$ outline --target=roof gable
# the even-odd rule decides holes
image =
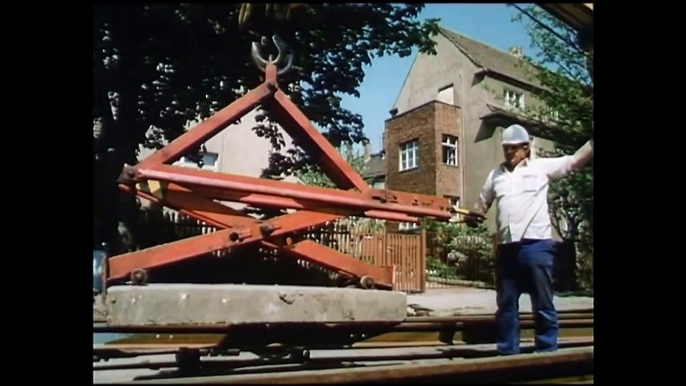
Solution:
[[[526,62],[511,54],[497,49],[448,29],[441,27],[440,32],[444,36],[471,60],[478,66],[488,71],[502,75],[522,83],[540,88],[541,85],[537,78],[531,76],[531,70],[535,74],[536,69]]]

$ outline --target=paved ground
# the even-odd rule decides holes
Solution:
[[[496,309],[496,295],[494,290],[471,288],[459,288],[428,290],[425,294],[408,295],[407,300],[408,305],[415,309],[428,309],[429,316],[440,316],[494,313]],[[593,297],[560,297],[556,296],[554,302],[558,310],[593,309]],[[523,294],[520,299],[520,312],[531,312],[531,301],[528,294]]]

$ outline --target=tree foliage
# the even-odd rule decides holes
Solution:
[[[555,154],[542,154],[546,156],[553,155],[572,154],[592,137],[593,123],[593,82],[586,67],[587,55],[574,44],[576,32],[545,11],[531,4],[521,9],[527,14],[533,17],[537,22],[520,12],[513,20],[524,21],[534,49],[539,53],[535,58],[526,57],[525,62],[530,65],[521,67],[534,70],[529,73],[540,82],[542,89],[533,91],[534,96],[544,103],[536,107],[528,107],[525,112],[529,118],[547,124],[543,128],[541,136],[556,142]],[[556,219],[553,223],[562,237],[574,242],[587,241],[593,232],[583,232],[592,229],[593,219],[593,167],[590,165],[561,180],[551,183],[549,191],[551,215]],[[560,229],[560,223],[566,223],[566,229]]]
[[[238,27],[239,5],[216,3],[141,3],[113,4],[99,3],[94,6],[93,73],[93,120],[102,123],[102,132],[98,142],[102,169],[97,174],[104,189],[98,194],[105,203],[116,202],[115,180],[124,163],[135,164],[138,145],[154,149],[182,134],[186,125],[194,120],[207,118],[261,82],[261,74],[250,59],[250,45],[257,37]],[[363,66],[370,64],[374,56],[393,55],[408,56],[414,47],[423,52],[434,53],[431,36],[437,32],[436,20],[418,22],[416,18],[423,4],[324,3],[310,5],[302,16],[294,22],[276,24],[260,29],[263,33],[276,32],[293,51],[295,69],[281,78],[281,85],[310,120],[322,129],[323,133],[335,147],[345,141],[358,142],[364,138],[362,118],[340,106],[341,94],[359,96],[358,89],[364,78]],[[295,151],[286,156],[273,158],[274,174],[293,173],[295,166],[309,161],[303,153]],[[269,120],[263,120],[254,128],[258,135],[268,138],[278,151],[284,143]]]
[[[254,88],[261,82],[260,75],[250,59],[250,45],[254,39],[253,35],[238,31],[237,18],[238,8],[232,4],[99,4],[95,6],[94,43],[94,119],[104,119],[110,104],[116,106],[117,114],[113,136],[118,139],[113,145],[136,147],[140,142],[149,147],[159,147],[163,139],[170,140],[182,133],[186,124],[196,119],[204,119],[233,101],[244,91]],[[433,42],[429,36],[437,30],[434,21],[422,23],[414,20],[423,6],[419,4],[400,5],[382,4],[328,4],[311,4],[311,15],[290,29],[279,31],[294,53],[296,70],[282,79],[284,84],[299,83],[297,103],[306,115],[323,130],[334,146],[339,146],[342,141],[358,142],[364,138],[362,120],[360,116],[340,107],[341,94],[360,96],[357,90],[364,78],[363,66],[370,64],[373,57],[394,54],[407,57],[416,46],[423,52],[433,52]],[[146,138],[145,133],[151,126],[155,133]],[[274,133],[267,130],[259,133],[268,137]]]
[[[528,108],[526,112],[529,118],[547,124],[550,128],[542,130],[541,136],[551,140],[557,144],[554,154],[540,154],[544,156],[567,155],[572,154],[593,136],[593,79],[587,66],[593,62],[592,53],[585,53],[575,44],[576,32],[548,13],[533,5],[523,7],[514,20],[521,21],[526,20],[526,27],[532,42],[532,47],[540,53],[534,58],[525,58],[526,68],[533,69],[531,73],[542,85],[542,90],[534,90],[535,97],[544,103],[538,108]],[[577,283],[587,287],[593,287],[593,168],[592,163],[588,166],[550,184],[549,193],[549,206],[554,226],[560,236],[576,248]]]
[[[307,185],[330,188],[336,188],[336,186],[317,164],[309,164],[304,166],[296,172],[297,178],[303,183]],[[364,159],[359,153],[355,151],[353,145],[349,142],[345,142],[337,149],[342,156],[342,157],[358,174],[363,175],[365,172],[367,167]]]

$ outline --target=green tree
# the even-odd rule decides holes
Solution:
[[[93,121],[102,124],[101,136],[94,150],[97,156],[96,206],[104,240],[117,241],[116,225],[119,201],[115,181],[124,163],[135,164],[139,145],[158,149],[164,140],[172,140],[181,134],[189,121],[206,118],[238,98],[243,90],[252,89],[260,83],[260,74],[250,60],[250,46],[256,37],[238,28],[238,8],[235,4],[207,3],[165,3],[113,4],[98,3],[94,6],[93,73]],[[423,52],[434,53],[431,36],[437,32],[437,20],[422,22],[416,20],[423,4],[322,3],[309,5],[307,14],[296,23],[280,26],[278,32],[293,51],[295,70],[280,78],[282,88],[289,91],[294,102],[320,128],[334,147],[345,141],[358,142],[364,139],[362,117],[340,107],[341,94],[359,96],[357,89],[364,79],[363,65],[370,64],[373,57],[387,55],[408,56],[414,47]],[[301,153],[294,151],[287,156],[273,158],[273,174],[290,173],[299,165],[310,161]],[[269,139],[278,151],[284,142],[266,119],[254,129],[258,134]],[[128,222],[127,227],[136,229],[133,222]]]
[[[593,82],[586,65],[589,58],[592,63],[592,54],[586,54],[575,45],[576,32],[554,17],[536,6],[532,5],[520,8],[520,12],[514,17],[512,21],[524,21],[531,40],[531,45],[538,53],[535,58],[525,57],[521,67],[530,71],[530,75],[539,81],[542,88],[533,91],[533,95],[543,103],[535,108],[528,107],[524,112],[529,119],[546,125],[541,125],[541,136],[556,142],[556,148],[553,155],[572,154],[593,136]],[[549,191],[550,210],[554,220],[553,224],[561,237],[576,244],[579,252],[592,262],[593,228],[593,164],[551,184]],[[579,261],[580,265],[588,265],[589,261]],[[559,227],[561,223],[567,224],[564,228]]]
[[[329,177],[324,174],[319,166],[315,164],[307,164],[297,171],[296,175],[299,180],[306,185],[331,188],[336,188],[335,184],[331,181]],[[366,170],[366,164],[364,158],[357,152],[355,152],[353,144],[349,142],[345,142],[337,149],[344,159],[358,174],[363,175]]]

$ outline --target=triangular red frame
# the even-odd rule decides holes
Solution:
[[[315,262],[345,275],[364,279],[363,283],[375,283],[377,287],[392,289],[394,281],[394,268],[374,266],[309,240],[293,243],[286,236],[290,233],[338,219],[348,215],[362,215],[367,217],[406,222],[418,222],[422,216],[446,221],[451,217],[448,199],[411,193],[372,189],[352,167],[348,165],[326,138],[314,128],[306,117],[279,88],[276,81],[277,69],[270,62],[265,69],[265,81],[259,86],[136,165],[125,167],[120,180],[121,189],[173,209],[207,223],[224,229],[213,233],[189,238],[135,252],[110,257],[103,274],[107,285],[129,278],[142,277],[133,273],[228,248],[257,242],[289,255]],[[197,170],[168,165],[209,139],[258,106],[269,108],[285,131],[313,156],[323,170],[340,190],[306,186],[285,182]],[[260,221],[219,203],[212,199],[240,202],[261,206],[300,209],[295,213],[264,221]]]

